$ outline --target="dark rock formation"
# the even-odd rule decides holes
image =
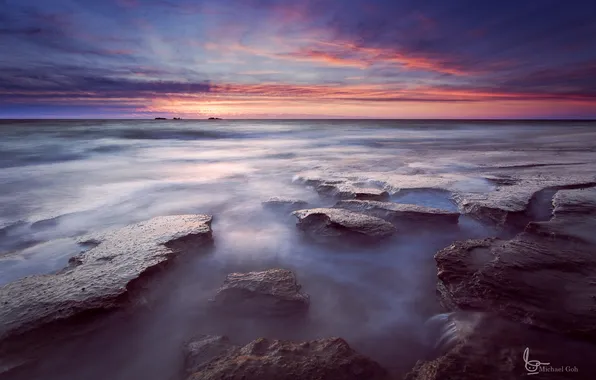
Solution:
[[[420,226],[432,226],[457,225],[459,218],[459,213],[446,211],[444,210],[416,205],[373,201],[351,200],[346,200],[337,202],[336,207],[341,208],[374,216],[388,221],[399,226],[403,225]]]
[[[156,117],[155,120],[168,120],[166,118],[162,117]]]
[[[293,213],[298,219],[297,227],[316,240],[341,239],[347,240],[353,242],[370,243],[374,243],[392,236],[397,231],[393,225],[382,219],[375,217],[357,213],[347,210],[336,208],[317,208],[313,209],[300,210]]]
[[[209,117],[208,120],[223,120],[221,118],[217,117]]]
[[[377,363],[351,349],[345,341],[339,338],[330,338],[298,343],[298,342],[258,339],[241,348],[230,344],[226,349],[227,339],[220,337],[203,337],[199,343],[192,343],[196,346],[187,350],[186,362],[190,363],[188,380],[318,380],[376,380],[387,379],[387,372]],[[193,352],[198,352],[199,359],[195,359]],[[208,345],[216,345],[212,350]]]
[[[308,203],[305,201],[297,199],[280,197],[272,197],[267,200],[262,202],[263,206],[268,209],[272,210],[277,211],[289,212],[299,210],[307,207]]]
[[[55,274],[30,276],[4,286],[0,288],[0,339],[38,328],[49,323],[62,321],[93,312],[118,308],[130,302],[136,292],[153,273],[179,254],[208,246],[212,243],[211,216],[203,215],[160,216],[143,222],[122,228],[87,240],[96,246],[70,262],[70,266]]]
[[[596,258],[594,251],[596,240],[596,189],[559,191],[555,197],[553,216],[550,221],[530,223],[524,232],[510,240],[489,239],[458,242],[438,252],[436,256],[439,282],[438,287],[441,303],[450,310],[477,310],[493,312],[507,319],[553,331],[592,339],[596,338]]]
[[[215,308],[243,316],[293,316],[305,313],[308,309],[310,301],[309,295],[300,291],[301,287],[297,282],[295,275],[292,271],[281,269],[271,269],[266,271],[243,273],[233,273],[228,275],[223,285],[219,290],[212,301]]]

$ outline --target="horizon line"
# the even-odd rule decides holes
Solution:
[[[37,118],[6,118],[0,117],[0,121],[32,121],[55,120],[67,121],[72,120],[94,120],[101,121],[110,120],[133,121],[209,121],[211,122],[226,121],[301,121],[305,120],[320,121],[328,120],[335,121],[349,120],[372,121],[596,121],[596,117],[592,118],[368,118],[364,117],[356,118],[222,118],[215,120],[211,120],[208,118],[189,118],[179,119],[167,118],[163,119],[149,118],[89,118],[69,117],[47,118],[43,117]]]

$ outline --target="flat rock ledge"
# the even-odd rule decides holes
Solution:
[[[304,342],[283,341],[260,338],[242,347],[231,345],[226,337],[202,336],[196,341],[190,343],[186,350],[186,370],[189,380],[218,380],[231,379],[254,380],[387,380],[388,374],[379,364],[355,351],[341,338],[330,338]]]
[[[390,195],[387,191],[375,188],[369,188],[359,187],[348,184],[333,184],[323,183],[315,187],[315,189],[320,195],[329,196],[341,199],[349,199],[370,200],[385,201],[390,199]]]
[[[232,273],[227,276],[222,287],[218,291],[212,301],[212,306],[218,310],[245,316],[269,316],[274,317],[302,315],[308,311],[310,300],[309,295],[300,291],[301,287],[298,283],[295,275],[292,271],[283,269],[272,269],[264,271],[243,273]]]
[[[354,200],[343,200],[336,203],[335,207],[365,214],[380,218],[390,222],[395,225],[416,226],[428,226],[457,225],[458,223],[460,214],[456,212],[452,212],[444,210],[411,204],[404,204],[389,202]]]
[[[371,184],[350,181],[346,178],[342,179],[331,179],[307,178],[298,176],[294,181],[313,188],[320,196],[333,197],[340,199],[351,199],[370,200],[385,201],[389,200],[390,196],[389,192],[375,187],[371,187]]]
[[[380,218],[350,211],[338,208],[313,208],[315,209],[299,210],[292,214],[298,218],[297,227],[315,240],[326,242],[330,240],[346,239],[351,242],[362,243],[375,243],[390,237],[397,232],[396,228],[390,223]]]
[[[146,281],[154,273],[180,254],[207,247],[212,244],[211,215],[179,215],[157,217],[144,222],[134,224],[87,240],[96,246],[72,260],[70,266],[55,274],[29,276],[0,288],[0,339],[33,330],[49,323],[62,321],[79,316],[87,312],[103,311],[118,308],[130,303],[134,291]]]
[[[521,232],[526,224],[536,218],[536,208],[548,207],[553,195],[559,191],[576,190],[585,190],[596,186],[596,182],[563,178],[563,179],[534,183],[498,187],[497,191],[486,194],[465,194],[455,193],[453,197],[461,212],[481,221],[502,228],[508,225],[519,227]]]
[[[438,252],[435,257],[438,268],[438,290],[441,302],[448,310],[474,310],[490,312],[510,320],[552,331],[592,340],[596,339],[596,256],[593,251],[596,244],[596,188],[580,190],[562,190],[555,195],[553,216],[550,221],[529,223],[524,232],[509,240],[489,239],[458,242]]]
[[[303,209],[308,206],[308,202],[298,199],[282,197],[272,197],[262,202],[262,206],[270,210],[277,211],[289,212],[298,210]]]

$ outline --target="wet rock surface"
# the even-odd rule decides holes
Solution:
[[[298,218],[297,227],[312,238],[319,241],[325,241],[342,239],[346,239],[353,242],[368,243],[375,243],[381,241],[390,237],[397,232],[396,228],[390,223],[382,219],[338,208],[317,208],[313,209],[301,210],[292,213]]]
[[[388,200],[390,196],[388,192],[380,189],[359,187],[347,184],[328,184],[324,183],[315,188],[318,193],[322,195],[335,197],[341,199],[349,199],[372,200],[383,201]]]
[[[242,273],[233,273],[228,275],[223,285],[212,300],[212,305],[219,311],[223,311],[241,316],[297,316],[303,314],[308,310],[310,302],[309,295],[300,291],[301,287],[298,283],[295,275],[292,271],[283,269],[271,269],[265,271]]]
[[[372,186],[370,183],[355,181],[345,178],[340,178],[336,179],[330,178],[311,178],[307,176],[297,176],[294,181],[311,187],[319,194],[326,197],[332,197],[340,199],[350,199],[371,200],[384,201],[389,200],[390,196],[389,192],[381,188]]]
[[[115,309],[130,303],[134,298],[135,292],[144,286],[144,282],[157,270],[165,265],[180,254],[201,249],[212,245],[211,216],[205,215],[179,215],[158,217],[87,239],[86,242],[92,242],[95,247],[70,261],[70,266],[55,274],[29,276],[0,288],[0,339],[33,330],[48,324],[62,321],[100,311]]]
[[[486,147],[476,147],[468,146],[460,152],[449,151],[450,159],[466,162],[466,167],[457,168],[453,172],[445,173],[428,169],[406,167],[381,170],[372,166],[369,171],[330,172],[319,170],[304,171],[295,176],[294,181],[314,187],[325,185],[324,189],[333,189],[344,186],[353,187],[365,185],[390,192],[393,199],[410,192],[418,192],[432,197],[432,192],[441,192],[449,195],[461,214],[466,214],[483,222],[501,227],[516,223],[516,230],[523,229],[528,222],[535,219],[531,214],[535,203],[541,195],[560,190],[593,187],[596,183],[596,177],[593,168],[596,163],[593,154],[572,150],[567,153],[569,157],[561,156],[554,163],[550,152],[550,146],[543,146],[539,143],[528,151],[520,151],[519,146],[505,144],[497,150],[486,151]],[[442,151],[424,158],[435,162],[439,167],[444,158]],[[439,205],[407,201],[405,203],[413,203],[433,207]],[[420,160],[417,156],[412,160]],[[526,142],[531,145],[536,142]]]
[[[596,231],[596,188],[580,190],[562,190],[555,195],[553,216],[549,221],[530,223],[524,232],[509,241],[495,238],[457,242],[437,253],[436,258],[438,270],[440,301],[448,310],[480,310],[494,313],[504,318],[552,331],[596,340],[596,257],[594,253],[595,238],[592,231]]]
[[[308,206],[307,202],[299,199],[282,197],[272,197],[262,202],[262,205],[266,208],[270,210],[277,211],[289,212],[299,210],[304,208]]]
[[[387,379],[387,372],[377,363],[353,350],[342,338],[332,338],[303,342],[293,342],[260,338],[242,347],[231,345],[225,347],[227,341],[220,337],[202,337],[200,343],[190,343],[200,347],[199,351],[195,348],[187,349],[187,363],[191,363],[188,380],[222,380],[226,379],[259,380],[376,380]],[[199,359],[194,359],[193,352],[198,352]],[[215,349],[210,349],[208,345],[215,345]]]
[[[459,213],[433,208],[416,205],[387,202],[352,200],[347,200],[336,203],[335,207],[357,212],[363,213],[386,220],[398,226],[403,225],[425,226],[442,225],[457,225],[459,218]]]
[[[542,186],[535,183],[527,186],[511,185],[500,186],[499,190],[489,194],[483,199],[478,195],[455,194],[454,198],[462,212],[471,216],[481,221],[490,223],[500,227],[516,227],[522,230],[528,222],[538,219],[545,219],[544,210],[548,210],[548,205],[553,197],[558,191],[589,188],[594,186],[594,182],[566,182],[563,178],[559,183],[555,181],[546,181]],[[529,195],[528,190],[535,190]]]

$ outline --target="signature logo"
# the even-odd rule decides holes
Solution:
[[[523,353],[523,357],[525,364],[525,368],[528,373],[528,375],[534,375],[539,373],[541,367],[550,365],[550,363],[541,362],[537,360],[530,360],[529,357],[529,348],[526,348]]]

